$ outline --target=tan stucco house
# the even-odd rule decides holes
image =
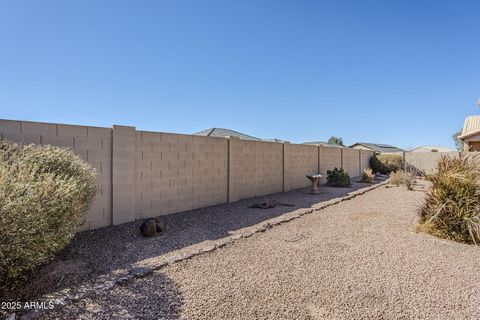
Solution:
[[[448,147],[438,146],[421,146],[410,150],[409,152],[415,153],[428,152],[452,152],[457,151],[453,149]]]
[[[400,153],[406,151],[402,149],[388,144],[378,143],[372,143],[358,142],[350,146],[350,148],[357,149],[375,151],[375,153],[379,154],[380,153]]]
[[[473,116],[468,116],[465,120],[461,135],[458,138],[463,142],[464,146],[464,150],[473,151],[480,151],[480,115],[475,115]]]

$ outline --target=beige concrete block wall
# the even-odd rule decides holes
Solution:
[[[374,151],[368,150],[360,150],[360,172],[362,173],[364,169],[369,168],[370,168],[370,158],[374,155]]]
[[[284,143],[284,164],[285,168],[284,177],[284,191],[302,188],[310,186],[311,182],[304,176],[307,174],[318,173],[319,165],[319,146]]]
[[[415,153],[409,152],[404,152],[404,158],[407,163],[413,165],[418,169],[423,170],[428,173],[432,173],[436,171],[437,161],[443,156],[458,157],[460,152],[413,152]]]
[[[246,198],[265,195],[271,193],[282,192],[283,188],[283,144],[272,142],[266,142],[243,140],[231,138],[229,148],[229,159],[230,163],[229,180],[229,201],[231,202]]]
[[[8,141],[27,144],[32,143],[43,145],[51,145],[70,148],[83,159],[89,163],[97,171],[97,194],[92,206],[87,214],[85,223],[80,230],[96,229],[97,228],[111,225],[112,221],[111,191],[112,135],[112,129],[95,127],[21,121],[5,120],[0,120],[0,139]]]
[[[360,150],[356,149],[342,148],[343,152],[343,162],[342,166],[344,170],[345,170],[349,173],[350,177],[357,177],[361,175],[360,170]]]
[[[321,184],[326,182],[327,171],[336,168],[334,167],[341,168],[342,157],[341,153],[343,148],[327,147],[320,146],[320,174],[322,175]]]
[[[113,217],[112,221],[114,225],[130,222],[135,220],[135,176],[135,151],[136,147],[135,132],[135,127],[113,125],[112,171],[112,197]]]
[[[217,204],[227,202],[227,173],[228,139],[188,135],[141,131],[136,131],[136,164],[135,171],[136,175],[135,214],[136,219],[145,218],[174,213]]]
[[[265,195],[309,186],[310,182],[305,178],[305,174],[319,172],[324,176],[324,184],[327,170],[343,167],[353,176],[358,176],[361,169],[368,167],[372,152],[346,149],[296,144],[241,140],[237,138],[230,139],[156,132],[139,131],[134,127],[114,125],[113,129],[107,128],[21,121],[0,120],[0,139],[21,143],[48,144],[70,148],[97,170],[98,193],[81,230],[93,229],[161,215],[169,214],[246,198]],[[423,167],[432,160],[414,160]]]

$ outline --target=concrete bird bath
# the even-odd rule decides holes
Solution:
[[[307,174],[306,176],[312,183],[312,188],[310,193],[313,194],[319,194],[320,192],[318,188],[318,183],[322,175],[318,174]]]

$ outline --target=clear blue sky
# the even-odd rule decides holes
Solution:
[[[210,127],[225,127],[263,138],[278,138],[296,142],[327,139],[332,135],[341,136],[347,144],[359,141],[389,143],[403,147],[422,145],[452,145],[451,134],[462,127],[465,115],[480,113],[475,103],[480,94],[480,1],[300,1],[296,0],[188,1],[100,1],[0,0],[0,118],[107,126],[114,124],[132,125],[144,130],[191,133]]]

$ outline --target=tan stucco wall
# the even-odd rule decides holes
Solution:
[[[480,135],[474,135],[476,136],[472,136],[468,138],[463,139],[464,146],[464,150],[468,150],[469,148],[469,142],[480,141]]]
[[[357,146],[353,146],[352,149],[364,150],[373,151],[373,150],[362,145],[355,145]]]

